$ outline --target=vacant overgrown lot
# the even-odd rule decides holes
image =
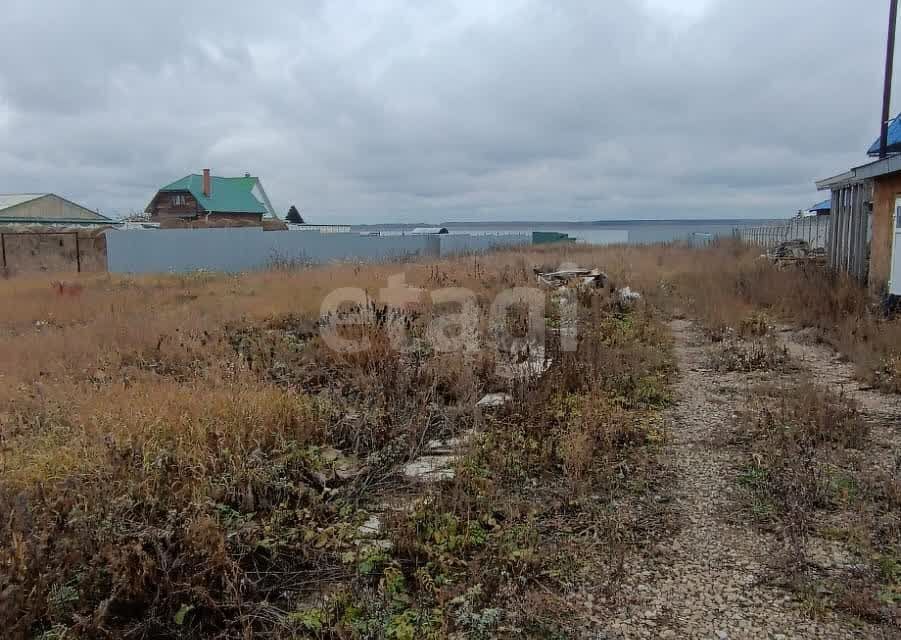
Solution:
[[[624,564],[681,526],[667,495],[674,481],[659,455],[668,438],[660,414],[670,403],[675,368],[665,320],[674,314],[697,318],[722,349],[718,361],[724,370],[789,369],[790,363],[765,334],[770,323],[792,322],[812,328],[813,338],[833,344],[857,365],[861,377],[887,390],[901,390],[899,325],[877,317],[857,287],[813,270],[778,271],[741,247],[726,245],[705,250],[667,247],[593,249],[575,246],[426,263],[323,267],[234,276],[204,274],[153,278],[84,277],[65,287],[51,287],[50,278],[0,280],[0,622],[10,637],[307,637],[311,638],[572,637],[591,627],[591,601],[615,590]],[[565,263],[602,267],[611,277],[610,287],[571,292],[545,291],[545,341],[531,340],[524,310],[515,305],[495,326],[490,305],[503,290],[536,285],[532,268]],[[401,274],[406,285],[426,291],[461,287],[473,292],[476,334],[468,351],[437,349],[433,320],[449,310],[425,297],[417,304],[386,306],[384,289]],[[353,354],[331,350],[320,333],[320,303],[341,286],[363,289],[370,302],[348,312],[363,321],[341,335],[366,339],[370,348]],[[767,422],[749,422],[748,433],[763,443],[821,446],[834,441],[815,424],[795,440],[775,442]],[[480,397],[493,391],[511,395],[500,407],[476,407]],[[639,302],[623,302],[614,289],[627,285],[644,295]],[[560,349],[574,323],[579,327],[575,351]],[[578,309],[574,318],[563,308],[568,300]]]
[[[438,310],[427,303],[400,308],[382,306],[379,291],[396,274],[425,289],[467,286],[474,293],[479,324],[499,291],[533,283],[532,263],[519,255],[447,263],[328,268],[233,277],[204,275],[155,279],[93,278],[61,291],[40,280],[4,282],[2,437],[0,512],[4,513],[0,561],[0,617],[9,634],[27,637],[113,636],[442,637],[454,631],[478,635],[558,634],[576,626],[571,593],[613,585],[624,556],[664,534],[668,521],[654,495],[661,480],[656,454],[664,436],[657,412],[670,401],[667,387],[673,374],[667,336],[653,307],[622,303],[608,288],[571,292],[581,336],[575,351],[560,351],[561,299],[550,299],[542,322],[549,328],[546,342],[532,345],[519,307],[502,319],[512,339],[497,345],[490,325],[465,352],[436,350],[428,331]],[[354,337],[366,339],[370,348],[354,354],[329,349],[317,327],[320,300],[340,286],[366,287],[371,296]],[[409,469],[442,449],[451,449],[436,477],[419,477]],[[476,401],[491,391],[511,394],[511,403],[481,410]],[[400,327],[407,339],[401,347],[392,341]]]

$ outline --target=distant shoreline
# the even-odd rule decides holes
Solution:
[[[697,219],[636,219],[585,221],[475,221],[471,222],[463,221],[447,221],[439,223],[415,222],[404,222],[361,224],[355,224],[349,225],[356,229],[400,229],[437,226],[450,228],[506,228],[510,229],[521,228],[545,227],[549,228],[556,227],[576,228],[581,227],[618,227],[639,225],[644,226],[656,225],[681,226],[712,225],[730,225],[745,226],[766,224],[783,218],[723,218]]]

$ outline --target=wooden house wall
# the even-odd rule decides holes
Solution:
[[[158,193],[152,206],[151,215],[152,222],[162,222],[167,219],[175,218],[182,219],[195,217],[200,213],[200,208],[196,200],[191,193],[186,191],[178,193],[172,192],[162,192]],[[184,198],[184,204],[176,204],[176,197]]]

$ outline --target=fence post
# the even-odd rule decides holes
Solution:
[[[2,266],[5,271],[7,268],[6,245],[5,244],[5,234],[0,233],[0,253],[2,253]]]
[[[79,236],[77,231],[74,232],[75,242],[76,262],[77,266],[77,272],[81,273],[80,247],[79,240]]]

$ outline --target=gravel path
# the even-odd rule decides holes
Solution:
[[[791,594],[762,583],[768,553],[773,541],[751,527],[730,524],[724,514],[729,510],[732,477],[739,453],[728,446],[720,435],[730,427],[734,410],[743,397],[728,390],[750,382],[740,374],[725,376],[706,369],[706,355],[702,340],[688,321],[670,323],[682,376],[676,388],[679,401],[667,414],[672,439],[665,456],[678,480],[673,494],[684,523],[678,536],[658,547],[652,557],[635,558],[626,569],[627,577],[615,604],[616,618],[607,621],[601,638],[707,638],[719,639],[805,638],[883,638],[883,632],[828,615],[823,620],[811,620]]]
[[[806,332],[784,327],[779,336],[780,341],[788,350],[794,362],[807,371],[812,381],[837,393],[841,393],[856,401],[871,427],[870,444],[866,452],[868,466],[892,473],[901,473],[901,395],[890,395],[867,387],[855,378],[855,367],[829,346],[822,344],[812,344]]]
[[[901,395],[889,395],[867,387],[855,378],[855,369],[853,364],[845,360],[832,348],[823,344],[812,344],[807,333],[784,326],[780,333],[780,340],[796,363],[809,372],[814,382],[823,386],[829,387],[836,392],[842,392],[857,401],[865,412],[874,417],[882,417],[896,424],[901,417]]]

